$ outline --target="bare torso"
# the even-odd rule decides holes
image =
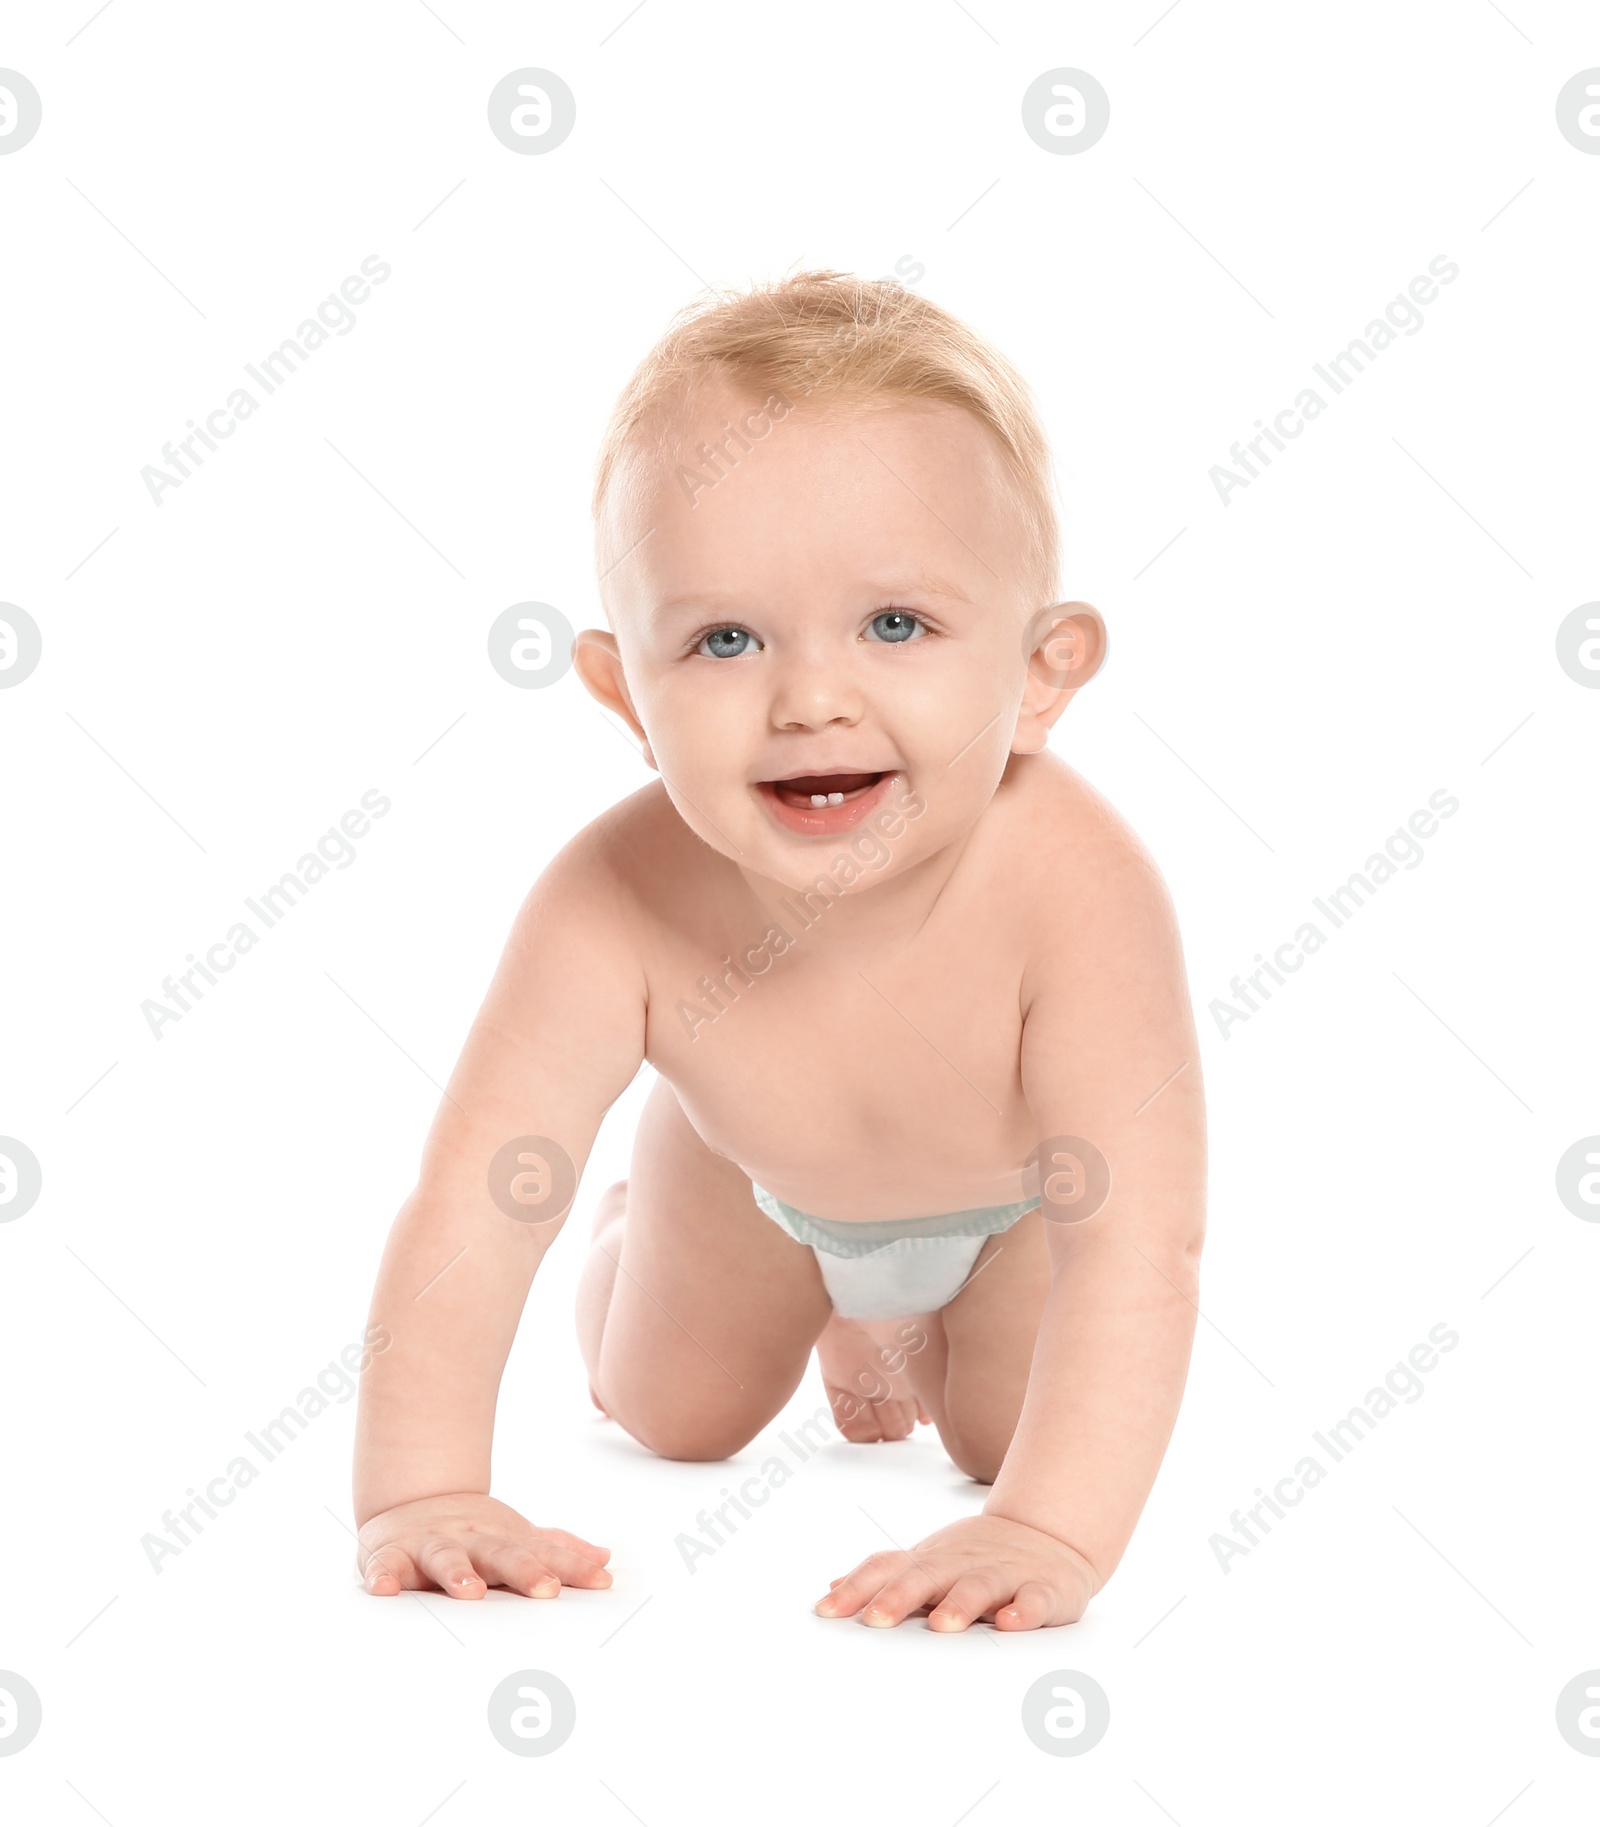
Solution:
[[[1088,784],[1052,756],[1019,758],[936,892],[879,909],[872,890],[822,908],[771,886],[758,899],[738,870],[687,831],[660,787],[637,795],[614,813],[616,843],[606,846],[631,904],[648,995],[645,1056],[671,1084],[700,1138],[766,1189],[807,1212],[837,1220],[902,1219],[1015,1201],[1024,1196],[1021,1167],[1038,1137],[1023,1094],[1021,1059],[1030,967],[1042,947],[1071,941],[1074,898],[1095,875],[1095,850],[1135,841]],[[774,925],[785,937],[761,944]]]

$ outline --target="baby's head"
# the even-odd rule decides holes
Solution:
[[[1056,605],[1059,538],[1046,444],[1025,384],[1006,360],[954,317],[893,283],[813,272],[686,310],[637,371],[616,407],[601,453],[594,496],[600,588],[611,630],[581,634],[575,662],[590,692],[634,727],[681,816],[706,842],[753,872],[795,887],[861,832],[893,830],[877,816],[912,796],[925,808],[891,840],[896,874],[966,833],[987,807],[1011,754],[1041,750],[1056,717],[1104,657],[1104,626],[1087,605]]]

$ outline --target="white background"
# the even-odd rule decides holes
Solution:
[[[866,4],[531,7],[480,0],[240,7],[12,4],[0,56],[40,90],[43,128],[0,168],[5,368],[0,589],[44,630],[38,672],[0,698],[5,870],[0,1125],[43,1162],[40,1202],[0,1234],[6,1486],[0,1661],[43,1695],[42,1733],[0,1768],[0,1803],[17,1822],[281,1821],[764,1820],[1343,1822],[1383,1794],[1383,1818],[1523,1825],[1593,1818],[1600,1766],[1557,1735],[1555,1695],[1600,1658],[1593,1566],[1596,1229],[1556,1199],[1556,1160],[1600,1124],[1595,1065],[1595,736],[1600,700],[1557,667],[1556,625],[1594,597],[1599,166],[1556,132],[1556,92],[1600,56],[1593,9],[1555,1],[1180,5]],[[487,624],[527,598],[598,621],[587,506],[595,444],[625,377],[701,282],[741,285],[805,263],[883,276],[909,255],[920,289],[990,336],[1032,383],[1059,463],[1067,594],[1107,613],[1113,658],[1054,737],[1153,849],[1180,908],[1211,1105],[1213,1211],[1193,1372],[1172,1448],[1123,1566],[1078,1627],[1041,1634],[874,1632],[809,1614],[831,1576],[980,1505],[934,1443],[824,1450],[692,1575],[673,1542],[767,1447],[726,1466],[657,1462],[589,1411],[570,1311],[593,1199],[622,1172],[646,1074],[607,1120],[569,1228],[536,1287],[503,1388],[495,1476],[507,1501],[612,1546],[615,1588],[543,1603],[363,1597],[346,1533],[353,1404],[332,1408],[158,1576],[139,1542],[360,1333],[380,1246],[518,900],[560,843],[647,775],[575,682],[518,692],[486,663]],[[394,805],[337,871],[158,1042],[139,1007],[374,786]],[[1442,787],[1461,809],[1267,1007],[1223,1037],[1206,1006]],[[192,478],[153,506],[139,473],[373,253],[393,276]],[[1442,253],[1461,275],[1259,480],[1221,505],[1207,474]],[[1461,1343],[1257,1550],[1222,1571],[1208,1542],[1441,1321]],[[554,1671],[577,1696],[578,1730],[556,1755],[514,1758],[486,1730],[489,1690],[523,1668]],[[527,65],[558,71],[577,95],[577,130],[548,156],[516,157],[487,130],[488,91]],[[1111,96],[1110,131],[1078,157],[1042,152],[1021,129],[1023,90],[1058,65],[1090,70]],[[1111,1696],[1111,1731],[1088,1755],[1047,1757],[1021,1731],[1023,1691],[1057,1669],[1088,1672]],[[823,1400],[813,1371],[788,1424]]]

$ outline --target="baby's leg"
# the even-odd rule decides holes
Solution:
[[[963,1289],[934,1318],[928,1347],[909,1360],[915,1391],[931,1413],[945,1447],[957,1466],[979,1482],[992,1483],[1012,1441],[1026,1391],[1033,1352],[1051,1281],[1051,1266],[1041,1216],[1037,1208],[986,1242]]]
[[[805,1374],[812,1347],[831,1310],[811,1249],[786,1235],[756,1208],[744,1172],[706,1147],[685,1117],[670,1084],[658,1080],[642,1114],[625,1191],[610,1189],[602,1203],[577,1302],[579,1338],[596,1401],[641,1443],[667,1458],[720,1459],[742,1447],[781,1410]]]

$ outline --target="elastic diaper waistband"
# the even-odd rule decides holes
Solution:
[[[928,1242],[958,1237],[985,1237],[1005,1230],[1042,1202],[1037,1197],[1019,1203],[954,1212],[913,1219],[851,1222],[831,1221],[803,1213],[752,1183],[752,1191],[757,1206],[798,1240],[830,1255],[848,1258],[866,1256],[883,1250],[913,1250]]]

